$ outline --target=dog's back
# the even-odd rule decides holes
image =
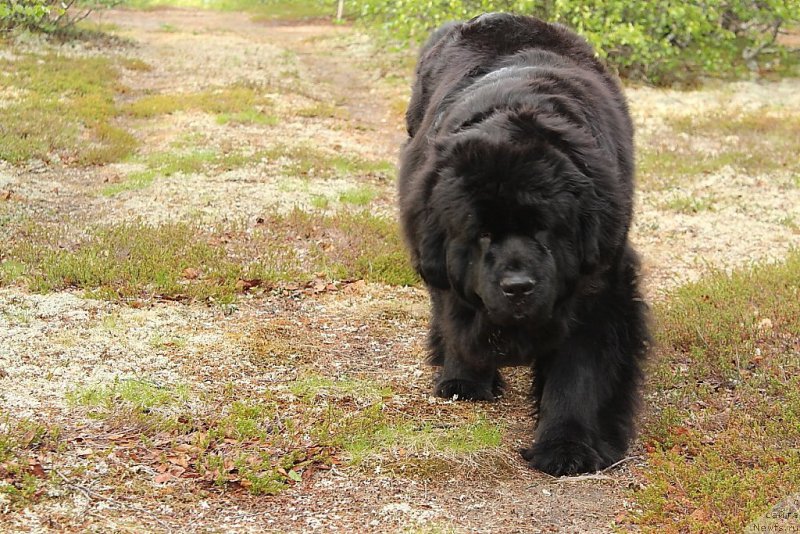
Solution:
[[[412,137],[421,129],[432,103],[436,106],[441,101],[491,71],[501,67],[502,62],[520,51],[529,50],[549,52],[567,59],[580,67],[596,72],[615,93],[619,93],[617,82],[606,71],[587,42],[563,26],[547,23],[536,18],[502,13],[491,13],[482,15],[464,23],[449,23],[433,33],[421,50],[416,72],[416,80],[406,116],[408,133]],[[625,106],[620,94],[618,101]]]

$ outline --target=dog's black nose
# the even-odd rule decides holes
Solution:
[[[528,295],[533,291],[535,284],[535,280],[523,275],[511,275],[505,277],[500,280],[500,286],[504,294],[508,297],[512,297],[517,298]]]

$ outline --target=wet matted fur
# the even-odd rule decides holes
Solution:
[[[554,475],[596,471],[622,458],[632,438],[648,336],[646,310],[637,286],[638,260],[627,239],[632,215],[633,173],[632,125],[620,86],[596,58],[589,44],[568,29],[523,16],[488,13],[464,23],[451,23],[434,32],[421,51],[407,117],[409,139],[402,152],[399,185],[402,226],[414,265],[429,289],[432,306],[429,343],[431,364],[442,367],[435,381],[435,395],[470,400],[492,400],[503,391],[500,366],[532,366],[538,418],[532,445],[522,453],[531,466]]]

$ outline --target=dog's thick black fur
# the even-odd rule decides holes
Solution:
[[[554,475],[596,471],[622,458],[632,437],[647,342],[647,309],[637,289],[638,261],[627,239],[632,215],[633,171],[632,126],[621,89],[584,40],[563,27],[520,15],[486,14],[464,23],[451,23],[435,31],[421,52],[407,118],[409,139],[402,153],[399,186],[402,224],[413,263],[429,289],[432,305],[429,343],[431,364],[442,366],[435,383],[436,396],[491,401],[505,386],[498,369],[503,366],[530,365],[534,371],[534,393],[538,414],[533,445],[522,453],[532,467]]]

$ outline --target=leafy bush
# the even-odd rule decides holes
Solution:
[[[494,11],[508,11],[532,15],[572,27],[587,38],[606,62],[623,76],[659,84],[692,80],[701,74],[724,76],[746,72],[746,68],[754,69],[766,66],[777,69],[790,52],[774,44],[780,30],[800,20],[800,2],[789,0],[657,0],[646,2],[631,2],[620,0],[364,0],[360,2],[362,16],[371,23],[377,24],[395,39],[416,42],[422,41],[431,29],[449,20],[467,19],[483,12]]]
[[[0,31],[10,29],[15,27],[36,28],[44,27],[50,20],[51,9],[49,0],[0,0]]]
[[[81,2],[79,7],[76,0],[0,0],[0,33],[18,28],[49,33],[64,31],[71,28],[78,22],[84,19],[95,9],[106,7],[112,7],[120,2],[116,0],[89,0]]]

